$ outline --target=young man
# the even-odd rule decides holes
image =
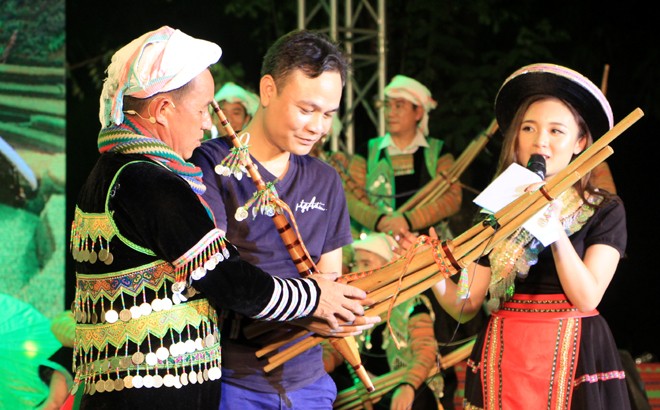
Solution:
[[[311,258],[320,272],[342,272],[342,247],[352,242],[349,217],[340,177],[334,169],[320,160],[307,155],[317,141],[329,131],[333,116],[338,111],[348,67],[347,61],[338,47],[323,35],[308,31],[295,31],[282,36],[270,47],[263,60],[260,84],[260,105],[253,119],[240,135],[249,134],[248,149],[253,161],[265,183],[275,188],[279,198],[287,204],[295,220],[289,222],[299,233]],[[255,353],[262,341],[243,337],[242,330],[250,321],[237,314],[224,319],[223,358],[222,409],[330,409],[336,395],[336,387],[323,368],[321,347],[317,346],[303,353],[267,374],[263,372],[264,361],[257,360]],[[256,188],[249,178],[224,177],[213,171],[232,151],[231,143],[224,139],[206,140],[195,152],[192,160],[202,168],[208,189],[204,196],[216,215],[219,228],[226,229],[229,238],[247,260],[280,276],[294,278],[299,274],[270,216],[261,212],[266,208],[257,200],[249,210],[245,204],[252,199]],[[235,216],[237,210],[248,214],[247,218],[238,220]]]
[[[76,271],[76,293],[72,309],[76,324],[74,348],[75,374],[74,386],[66,406],[95,409],[162,408],[173,409],[217,409],[220,395],[221,356],[217,309],[231,309],[245,315],[270,320],[290,320],[315,314],[336,327],[338,319],[351,320],[364,311],[358,300],[366,297],[363,291],[320,278],[276,278],[241,260],[236,249],[215,225],[213,214],[201,196],[205,190],[200,169],[187,161],[211,125],[208,106],[213,99],[214,83],[208,67],[219,60],[222,49],[216,44],[191,37],[177,30],[164,26],[139,37],[116,52],[107,71],[100,102],[101,129],[97,142],[101,155],[79,194],[71,234],[71,249]],[[280,311],[282,305],[292,309]]]

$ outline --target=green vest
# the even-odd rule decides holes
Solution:
[[[378,148],[386,136],[382,136],[369,140],[368,145],[367,170],[366,173],[366,186],[370,203],[375,206],[383,212],[389,214],[395,210],[395,199],[394,195],[396,191],[394,170],[390,156],[386,148],[382,149]],[[427,170],[431,177],[435,177],[438,158],[443,146],[444,141],[434,138],[426,137],[430,147],[419,147],[424,150],[424,157]],[[384,155],[380,155],[382,150],[384,150]]]

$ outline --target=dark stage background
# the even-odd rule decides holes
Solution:
[[[658,247],[660,230],[654,200],[657,183],[660,115],[658,24],[660,16],[636,0],[611,4],[591,0],[543,2],[531,1],[404,1],[387,0],[387,78],[399,73],[415,77],[429,86],[440,107],[431,113],[431,134],[445,139],[449,149],[457,155],[492,119],[492,103],[500,84],[513,71],[523,65],[539,62],[563,64],[579,71],[600,85],[605,63],[611,66],[606,90],[617,122],[639,106],[646,115],[612,143],[615,153],[609,160],[618,190],[626,205],[629,231],[628,251],[600,307],[611,326],[619,347],[629,351],[635,357],[648,353],[660,356],[657,334],[660,309],[660,281],[654,255]],[[223,49],[222,70],[216,73],[219,80],[232,80],[256,90],[261,58],[267,48],[279,35],[296,28],[296,1],[155,1],[151,0],[94,2],[85,0],[67,2],[67,224],[72,220],[75,195],[97,157],[96,138],[99,129],[98,102],[104,70],[113,51],[137,36],[166,24],[178,28],[191,35],[217,42]],[[465,173],[462,181],[478,190],[484,188],[492,174],[499,147],[496,137]],[[376,129],[358,114],[356,125],[356,145],[375,135]],[[459,227],[467,227],[465,215],[470,215],[472,194],[466,191],[463,213],[452,222]],[[67,278],[67,306],[72,299],[73,289],[71,278]],[[327,26],[327,19],[307,27],[317,29]],[[367,75],[356,67],[355,77]],[[71,260],[67,259],[69,273]]]

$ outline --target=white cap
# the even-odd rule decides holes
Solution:
[[[377,233],[370,233],[363,239],[355,241],[352,245],[355,250],[359,249],[371,252],[384,258],[387,262],[392,261],[395,257],[393,250],[397,245],[396,241],[390,236],[384,233]]]
[[[123,99],[124,95],[142,99],[150,97],[158,93],[177,89],[191,81],[211,65],[218,61],[222,53],[221,48],[215,43],[194,38],[180,31],[167,26],[164,26],[156,30],[146,33],[123,47],[114,54],[107,70],[107,76],[101,93],[99,118],[103,128],[113,123],[119,125],[123,120]]]

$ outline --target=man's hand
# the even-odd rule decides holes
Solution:
[[[417,243],[418,235],[417,233],[413,233],[406,230],[401,230],[397,239],[399,247],[394,251],[400,256],[405,255],[407,251]],[[437,240],[439,239],[438,235],[434,228],[435,227],[430,227],[428,236],[432,239]]]
[[[415,391],[412,386],[406,384],[402,384],[396,388],[391,400],[391,410],[403,410],[410,409],[414,400],[415,395]]]
[[[311,317],[290,322],[293,324],[300,326],[312,332],[325,337],[335,337],[342,338],[352,336],[356,336],[362,333],[363,331],[373,327],[373,326],[382,320],[379,316],[359,316],[352,322],[340,322],[338,327],[333,328],[324,320]]]
[[[317,309],[313,312],[312,316],[327,322],[331,329],[338,329],[340,325],[339,320],[346,322],[354,322],[357,316],[364,316],[364,306],[371,306],[375,301],[367,298],[366,291],[350,285],[334,282],[340,275],[337,273],[319,273],[310,276],[311,279],[316,280],[321,290],[320,300]]]
[[[380,232],[386,233],[392,236],[398,235],[402,230],[410,231],[410,228],[407,221],[403,215],[395,212],[391,215],[386,216],[382,218],[378,224],[377,229]]]

